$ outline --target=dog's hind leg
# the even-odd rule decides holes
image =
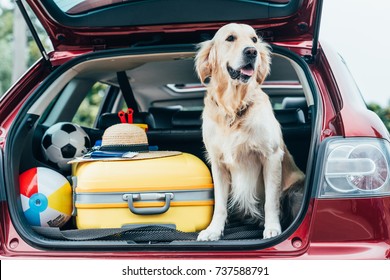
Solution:
[[[229,172],[224,165],[218,162],[212,162],[212,171],[214,187],[214,199],[215,197],[214,213],[210,225],[204,230],[199,233],[197,240],[200,241],[215,241],[220,239],[223,234],[224,229],[227,218],[227,206],[228,196],[230,188],[230,176]]]

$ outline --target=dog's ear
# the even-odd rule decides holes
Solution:
[[[270,47],[267,43],[261,42],[260,41],[259,46],[260,62],[257,68],[256,75],[256,81],[260,84],[262,84],[267,76],[268,76],[270,72],[271,56],[270,51]]]
[[[206,79],[207,78],[211,76],[212,72],[212,67],[214,58],[213,49],[212,51],[213,47],[214,44],[212,40],[208,40],[208,41],[203,42],[198,45],[198,52],[195,58],[195,68],[199,78],[202,83],[204,83]]]

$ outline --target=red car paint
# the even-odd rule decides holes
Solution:
[[[136,251],[116,252],[56,250],[56,251],[37,248],[23,240],[14,227],[8,211],[7,201],[1,202],[0,229],[0,256],[6,258],[19,257],[40,258],[44,257],[59,258],[87,257],[96,258],[107,258],[105,257],[146,259],[153,258],[259,258],[300,259],[390,259],[390,196],[359,198],[318,199],[313,195],[307,207],[304,218],[286,240],[264,249],[248,249],[216,251]],[[309,66],[317,86],[322,104],[320,142],[333,136],[382,138],[389,141],[389,133],[377,116],[367,109],[361,100],[353,81],[349,80],[345,67],[336,53],[327,47],[320,45],[316,61]],[[89,52],[100,43],[108,47],[121,47],[121,38],[151,32],[189,32],[197,30],[214,30],[225,23],[215,23],[185,24],[123,28],[116,30],[92,30],[85,28],[74,30],[59,26],[39,6],[36,1],[28,1],[39,18],[47,18],[43,25],[50,30],[49,35],[53,41],[56,50],[50,54],[51,64],[56,67],[78,56]],[[302,56],[311,55],[315,1],[305,1],[299,13],[307,15],[304,19],[308,23],[309,31],[301,34],[295,29],[302,17],[295,17],[264,22],[248,22],[256,27],[272,27],[279,36],[274,38],[275,44],[286,48]],[[0,146],[3,150],[7,140],[7,132],[19,108],[36,87],[50,72],[42,61],[33,66],[2,98],[0,104]],[[317,185],[311,187],[317,190]]]

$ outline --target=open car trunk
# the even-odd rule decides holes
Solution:
[[[200,114],[202,110],[205,90],[200,84],[193,69],[195,51],[193,45],[173,45],[167,46],[111,50],[82,55],[57,68],[33,93],[20,111],[9,133],[6,149],[7,161],[10,165],[5,174],[10,214],[16,230],[29,243],[39,248],[73,250],[185,250],[256,249],[270,247],[287,239],[298,227],[306,213],[310,198],[311,166],[314,146],[319,134],[316,129],[319,118],[319,107],[317,95],[308,66],[300,56],[281,47],[273,46],[273,60],[271,74],[263,85],[263,90],[269,95],[273,105],[275,114],[281,125],[285,142],[300,169],[306,173],[305,187],[298,216],[294,219],[285,218],[282,235],[268,240],[262,238],[262,225],[230,213],[229,220],[223,239],[219,241],[196,242],[198,231],[182,232],[175,230],[175,225],[144,225],[136,227],[125,224],[118,229],[79,230],[75,222],[76,210],[68,222],[60,228],[47,228],[32,226],[24,214],[19,177],[22,173],[36,167],[48,168],[64,176],[74,185],[74,174],[48,161],[42,143],[45,133],[50,127],[59,122],[75,122],[80,124],[88,135],[92,144],[101,139],[106,128],[115,123],[117,112],[125,107],[123,96],[125,90],[119,79],[118,73],[125,73],[130,84],[139,110],[140,122],[148,124],[147,134],[150,146],[156,147],[160,150],[174,150],[195,155],[209,168],[205,159],[202,139]],[[95,119],[88,125],[76,117],[87,101],[99,96],[103,97],[97,102]],[[96,83],[104,86],[105,90],[92,97],[88,94]],[[92,110],[90,102],[86,109]],[[153,177],[153,169],[148,172]],[[288,212],[283,215],[288,218]]]

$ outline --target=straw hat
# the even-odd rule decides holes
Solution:
[[[125,151],[138,152],[149,152],[149,148],[148,141],[145,131],[141,128],[135,125],[130,124],[126,123],[121,123],[109,127],[106,129],[102,137],[101,151]]]
[[[120,160],[134,160],[158,158],[172,156],[181,154],[181,152],[175,151],[149,151],[149,146],[147,136],[144,129],[132,124],[125,123],[121,123],[108,127],[105,131],[102,137],[102,143],[99,151],[104,152],[134,152],[135,156],[123,158],[118,157],[96,158],[77,158],[69,162],[70,163],[99,160],[105,161]]]

